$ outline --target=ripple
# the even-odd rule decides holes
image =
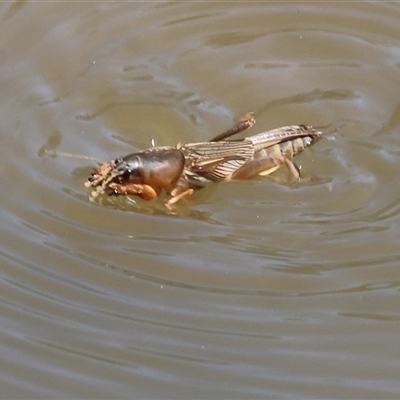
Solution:
[[[391,397],[400,390],[397,374],[398,311],[395,299],[398,292],[399,185],[397,175],[400,146],[398,138],[400,41],[398,24],[400,9],[393,3],[300,4],[294,9],[290,3],[208,3],[206,12],[202,3],[43,3],[19,2],[3,8],[0,74],[2,97],[0,125],[3,187],[0,217],[2,222],[0,351],[3,361],[0,373],[3,397],[131,397],[133,387],[138,397],[210,398],[285,397]],[[246,111],[255,111],[258,123],[249,134],[284,125],[304,123],[322,127],[330,136],[296,158],[303,171],[301,182],[292,182],[283,168],[267,178],[213,185],[169,211],[161,198],[151,203],[132,197],[99,197],[92,203],[83,183],[97,163],[141,148],[207,140],[228,128]]]

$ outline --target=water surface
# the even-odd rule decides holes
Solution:
[[[395,398],[400,392],[399,374],[400,196],[399,172],[400,78],[400,7],[395,3],[372,2],[364,3],[145,2],[139,3],[38,2],[18,1],[1,4],[0,67],[0,125],[3,190],[1,208],[1,272],[0,379],[3,398]],[[253,133],[295,123],[327,126],[334,139],[321,141],[298,158],[304,178],[292,183],[283,169],[268,178],[211,186],[169,212],[159,200],[149,203],[136,198],[103,198],[91,203],[83,183],[97,163],[91,160],[48,155],[48,150],[79,154],[106,160],[151,146],[207,140],[228,128],[247,111],[254,111],[258,120]]]

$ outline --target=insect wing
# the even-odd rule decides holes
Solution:
[[[314,128],[301,125],[294,125],[290,126],[286,126],[267,131],[245,138],[252,143],[258,148],[264,148],[290,140],[302,137],[310,136],[311,137],[317,137],[321,136],[321,132],[320,132]]]
[[[200,143],[185,144],[180,149],[184,154],[187,161],[186,168],[190,171],[212,181],[220,181],[229,178],[234,172],[245,164],[254,154],[254,145],[250,142],[242,140],[240,141],[204,142]]]

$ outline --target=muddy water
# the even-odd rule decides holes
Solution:
[[[125,3],[43,2],[18,1],[0,6],[0,118],[2,190],[1,203],[0,379],[3,398],[395,398],[400,394],[400,246],[399,164],[400,148],[400,8],[396,3],[157,2]],[[327,127],[334,139],[321,141],[298,158],[303,174],[301,183],[290,182],[284,169],[265,179],[216,185],[196,194],[194,198],[169,211],[159,202],[148,203],[135,198],[103,199],[91,203],[83,183],[96,163],[91,160],[48,155],[48,150],[79,154],[107,160],[145,147],[206,140],[226,129],[247,111],[255,111],[257,120],[254,133],[280,126],[301,123]]]

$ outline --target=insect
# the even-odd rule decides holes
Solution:
[[[115,195],[135,195],[147,200],[151,200],[159,196],[163,190],[169,196],[165,204],[168,208],[182,199],[190,197],[195,191],[202,188],[211,183],[224,181],[249,179],[258,175],[269,175],[283,165],[287,167],[294,179],[300,179],[300,171],[291,159],[323,137],[321,132],[311,126],[300,125],[286,126],[237,140],[225,140],[253,126],[255,122],[254,113],[248,113],[232,128],[209,141],[205,142],[183,144],[179,143],[174,147],[155,147],[112,160],[101,165],[96,169],[85,183],[85,186],[97,188],[92,192],[92,197],[96,197],[100,194]]]

